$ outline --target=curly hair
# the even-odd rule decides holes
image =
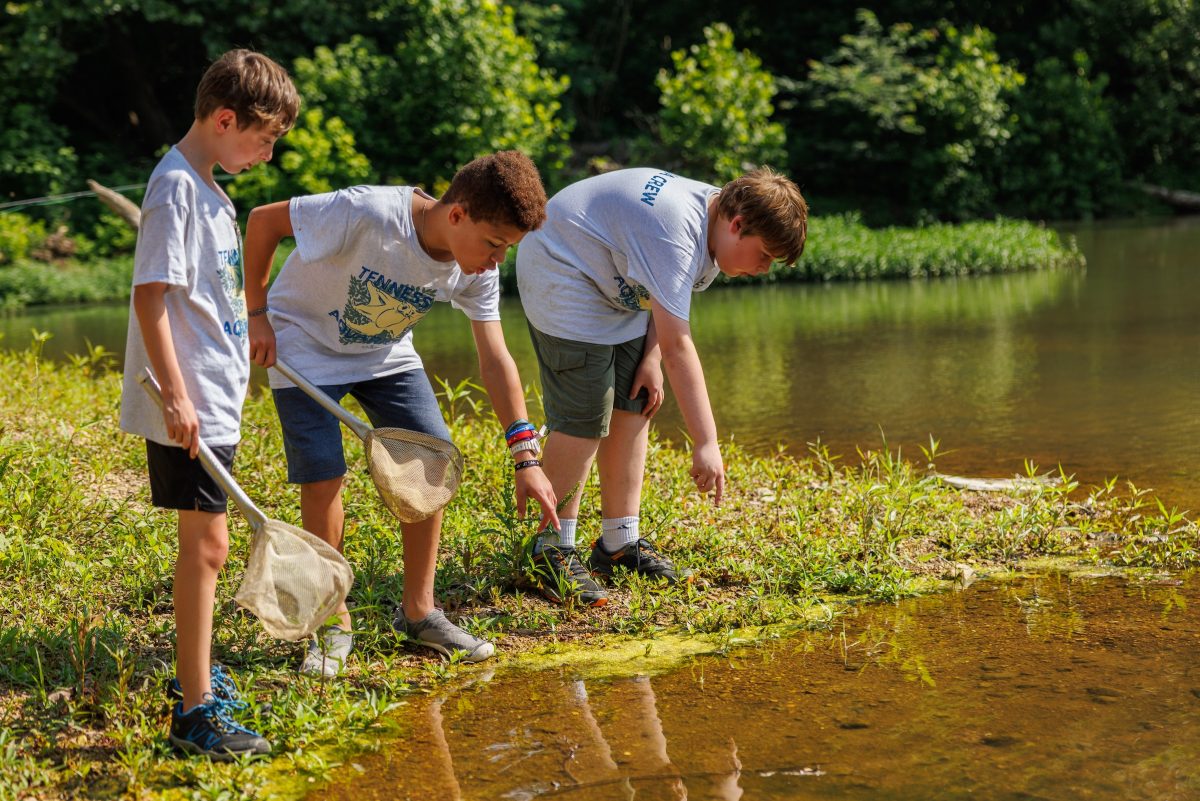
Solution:
[[[286,70],[267,56],[247,49],[234,49],[226,52],[207,69],[198,86],[194,109],[195,119],[203,119],[222,108],[232,109],[236,113],[238,129],[242,130],[251,125],[259,125],[281,135],[291,129],[299,113],[300,99],[296,89]]]
[[[445,203],[457,203],[463,206],[473,221],[513,226],[522,231],[536,230],[545,221],[547,197],[536,166],[526,155],[518,151],[503,151],[473,160],[458,171],[441,200]]]
[[[807,234],[808,206],[798,187],[789,179],[767,167],[760,167],[726,184],[721,190],[717,203],[717,213],[729,220],[741,215],[743,236],[761,235],[765,248],[781,262],[791,264],[800,258],[805,246]]]

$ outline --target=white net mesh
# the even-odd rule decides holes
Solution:
[[[380,428],[371,432],[365,443],[369,471],[381,498],[390,511],[402,522],[411,523],[425,520],[449,503],[459,485],[463,463],[462,455],[453,443],[419,432],[395,428]]]
[[[308,531],[279,521],[268,520],[254,534],[242,582],[235,596],[236,602],[257,616],[268,633],[282,640],[299,640],[311,634],[333,614],[346,596],[353,582],[353,571],[337,550]]]

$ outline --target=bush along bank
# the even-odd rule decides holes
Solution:
[[[916,228],[868,228],[854,215],[813,218],[811,224],[806,252],[796,266],[777,267],[760,281],[820,281],[919,278],[977,275],[1081,267],[1085,262],[1073,239],[1033,222],[1013,220],[930,225]],[[77,259],[49,262],[25,259],[8,264],[0,260],[0,308],[123,300],[129,297],[133,258],[127,255],[106,259]],[[500,268],[505,291],[515,293],[515,248]],[[289,241],[277,253],[276,270],[293,248]]]
[[[61,365],[42,360],[37,347],[0,356],[0,518],[0,648],[0,798],[64,798],[85,795],[189,797],[199,787],[212,797],[248,798],[325,778],[346,741],[385,736],[394,705],[468,667],[447,664],[398,642],[389,622],[403,583],[398,525],[382,507],[366,473],[360,444],[348,433],[347,554],[355,570],[356,648],[344,677],[332,683],[312,682],[294,674],[303,646],[268,639],[254,620],[230,604],[246,551],[247,526],[234,514],[231,558],[219,587],[214,658],[230,667],[252,707],[244,714],[277,746],[275,758],[241,766],[174,757],[167,748],[165,680],[173,673],[172,566],[176,548],[173,517],[149,507],[142,443],[116,431],[119,380],[99,350]],[[725,446],[730,483],[726,502],[718,509],[691,488],[688,455],[657,440],[652,445],[643,520],[646,533],[699,576],[694,584],[665,588],[624,576],[615,582],[608,607],[598,611],[559,607],[517,589],[534,523],[517,521],[511,499],[511,467],[494,418],[469,385],[443,386],[441,400],[467,464],[463,487],[447,511],[435,593],[451,617],[476,633],[498,640],[500,663],[523,654],[608,649],[615,638],[646,640],[671,634],[720,637],[758,626],[825,625],[846,600],[890,600],[927,591],[958,562],[997,569],[1048,556],[1087,565],[1177,568],[1197,564],[1200,533],[1194,523],[1113,482],[1095,489],[1033,483],[1025,493],[983,494],[957,491],[885,449],[864,452],[859,464],[844,465],[820,447],[802,458],[780,453],[759,457]],[[268,515],[299,524],[297,488],[286,485],[282,443],[269,394],[250,397],[234,473]],[[596,486],[586,485],[580,541],[589,541],[598,531]]]

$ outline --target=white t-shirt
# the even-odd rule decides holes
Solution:
[[[206,184],[177,149],[172,147],[154,169],[146,189],[134,261],[133,286],[158,282],[170,285],[164,297],[174,348],[188,394],[199,417],[201,439],[210,446],[235,445],[240,439],[240,418],[249,378],[249,361],[240,238],[233,205],[226,196]],[[167,435],[162,412],[135,379],[143,367],[150,366],[138,320],[131,303],[122,392],[120,424],[122,430],[164,445],[175,444]]]
[[[614,345],[646,334],[651,297],[677,318],[688,320],[692,293],[707,288],[719,272],[707,250],[708,201],[718,188],[649,167],[613,171],[580,181],[558,192],[547,204],[547,219],[541,228],[526,235],[519,248],[516,262],[519,292],[525,315],[536,329],[552,336],[596,344]]]
[[[413,346],[411,329],[437,301],[447,301],[475,321],[499,320],[499,276],[496,270],[470,276],[463,273],[455,262],[439,262],[428,255],[419,244],[411,215],[413,188],[360,186],[324,194],[293,198],[288,206],[297,247],[285,262],[268,295],[270,319],[276,335],[278,356],[315,384],[350,383],[423,367]],[[278,371],[269,371],[272,388],[292,386]]]

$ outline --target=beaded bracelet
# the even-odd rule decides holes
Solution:
[[[517,471],[531,467],[537,466],[540,467],[542,463],[540,460],[535,458],[519,462],[514,465],[514,470]]]
[[[266,304],[261,306],[247,311],[247,317],[249,318],[256,317],[264,314],[270,309]]]

